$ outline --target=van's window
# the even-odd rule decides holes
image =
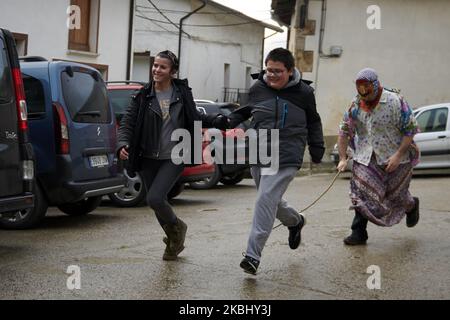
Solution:
[[[11,71],[8,62],[6,48],[4,44],[3,39],[0,38],[0,101],[6,102],[10,101],[12,93],[12,87]]]
[[[109,90],[108,92],[109,96],[113,109],[116,114],[124,114],[126,110],[130,104],[132,95],[138,90],[135,89],[129,89],[125,90]]]
[[[86,72],[74,71],[72,77],[64,70],[61,77],[64,100],[73,121],[87,123],[107,123],[111,122],[111,113],[109,107],[106,87],[100,76],[96,81],[91,74]]]
[[[45,101],[44,90],[41,81],[31,76],[22,73],[22,76],[24,87],[27,104],[28,115],[30,119],[43,116],[45,115]]]

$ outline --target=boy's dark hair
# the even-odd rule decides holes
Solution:
[[[172,65],[172,67],[171,71],[173,72],[177,72],[179,67],[179,61],[175,54],[172,52],[168,50],[167,50],[160,52],[156,55],[162,58],[165,58],[171,61]]]
[[[270,51],[265,60],[265,66],[269,60],[280,62],[284,64],[287,70],[292,70],[295,66],[295,60],[291,52],[289,50],[279,47],[281,48],[276,48]]]

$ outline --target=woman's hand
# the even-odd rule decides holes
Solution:
[[[120,151],[119,156],[121,160],[128,160],[129,154],[127,150],[128,148],[128,146],[125,146],[120,149]]]
[[[337,170],[341,172],[345,171],[345,170],[347,167],[348,163],[348,159],[341,159],[338,164],[337,166]]]
[[[387,161],[387,165],[385,169],[386,172],[390,173],[396,170],[398,167],[400,163],[401,158],[397,152],[395,154],[390,157],[389,158]]]

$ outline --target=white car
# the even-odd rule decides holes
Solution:
[[[450,121],[449,119],[450,103],[441,103],[443,104],[438,104],[421,107],[415,110],[414,113],[420,128],[420,133],[416,134],[414,140],[417,144],[421,152],[421,157],[420,162],[415,169],[450,168]]]
[[[420,162],[414,169],[427,169],[450,168],[450,121],[449,117],[450,109],[450,103],[445,103],[426,106],[418,108],[413,111],[421,131],[415,135],[414,140],[419,148],[421,155]],[[330,155],[332,160],[336,165],[339,161],[338,149],[336,144]],[[352,162],[349,162],[347,170],[351,170]]]

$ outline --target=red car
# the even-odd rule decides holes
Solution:
[[[142,88],[145,83],[132,81],[112,81],[107,83],[108,94],[116,117],[117,123],[119,124],[130,102],[131,95]],[[124,174],[127,178],[126,186],[119,192],[108,195],[114,204],[124,207],[132,207],[142,202],[145,198],[146,192],[139,174],[132,178],[128,175],[124,168]],[[204,162],[200,165],[185,168],[179,180],[168,195],[169,199],[176,197],[183,191],[185,183],[189,183],[193,182],[202,181],[209,178],[214,175],[215,169],[214,164],[208,164]],[[207,143],[203,143],[203,148],[207,148]]]

